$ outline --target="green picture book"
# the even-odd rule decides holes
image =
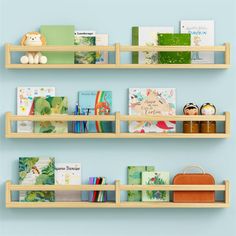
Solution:
[[[45,36],[47,45],[68,46],[73,46],[74,44],[74,29],[75,29],[73,25],[41,25],[40,30],[41,34]],[[44,55],[47,56],[48,60],[47,64],[74,64],[74,52],[44,52]]]
[[[158,34],[158,41],[160,46],[190,46],[191,44],[191,35],[189,34]],[[190,64],[191,62],[191,52],[160,52],[158,58],[159,64]]]
[[[141,185],[142,183],[142,172],[147,171],[154,171],[155,169],[155,167],[153,166],[128,166],[128,184],[131,185]],[[137,201],[142,201],[142,191],[128,191],[128,201],[136,202]]]
[[[50,158],[28,157],[20,157],[19,160],[19,184],[24,185],[53,185],[54,183],[55,160],[54,158]],[[19,196],[19,200],[25,202],[51,202],[55,201],[55,196],[54,191],[20,191]]]
[[[41,97],[36,97],[34,100],[34,115],[55,115],[62,114],[60,115],[67,114],[68,112],[68,101],[67,97],[45,97],[47,98]],[[44,121],[40,122],[35,122],[35,130],[34,128],[35,133],[67,133],[68,131],[68,126],[67,122],[57,121]]]

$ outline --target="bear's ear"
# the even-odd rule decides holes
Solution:
[[[21,41],[21,45],[24,46],[25,46],[25,42],[28,36],[26,36],[30,34],[26,34],[22,37]]]
[[[28,33],[24,36],[29,37],[31,35]]]

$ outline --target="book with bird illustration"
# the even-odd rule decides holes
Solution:
[[[176,114],[176,94],[174,88],[129,88],[129,115],[138,115],[159,116],[170,116]],[[129,132],[136,133],[166,133],[175,132],[176,128],[176,121],[163,121],[159,120],[157,121],[131,121],[129,124]]]
[[[51,157],[50,158],[28,157],[20,157],[19,160],[19,184],[22,185],[53,185],[54,183],[55,161],[55,159]],[[54,191],[20,191],[19,196],[19,200],[25,202],[52,202],[55,200],[55,196]]]

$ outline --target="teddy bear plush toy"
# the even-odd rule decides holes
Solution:
[[[31,32],[24,35],[21,41],[21,45],[24,46],[42,46],[46,45],[46,40],[44,36],[37,32]],[[37,52],[28,52],[23,56],[22,56],[20,60],[22,64],[46,64],[47,62],[47,57],[42,55],[41,53],[36,51]]]

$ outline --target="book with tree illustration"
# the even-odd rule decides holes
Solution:
[[[129,88],[129,115],[136,115],[165,116],[176,115],[176,96],[174,88]],[[176,121],[131,121],[129,124],[129,132],[136,133],[153,133],[151,132],[164,133],[175,132],[176,128]]]
[[[191,44],[191,35],[189,34],[158,34],[158,42],[160,46],[190,46]],[[159,60],[159,64],[190,64],[191,62],[191,52],[160,52],[158,55]]]
[[[55,160],[54,158],[50,158],[28,157],[20,157],[19,160],[19,184],[24,185],[53,185],[54,183]],[[55,196],[54,191],[20,191],[19,196],[19,200],[25,202],[52,202],[55,200]]]
[[[34,114],[37,115],[57,115],[59,114],[64,115],[68,113],[68,101],[67,97],[49,97],[45,98],[41,97],[36,97],[34,100],[35,105],[34,106]],[[57,121],[44,121],[40,122],[35,122],[35,133],[64,133],[68,132],[68,126],[67,122]]]
[[[33,115],[34,113],[34,102],[33,102],[35,97],[44,97],[55,96],[55,88],[53,87],[18,87],[17,90],[17,115],[24,116]],[[33,133],[34,127],[33,122],[31,121],[18,121],[17,124],[17,132],[22,132]]]
[[[112,92],[110,91],[104,91],[100,90],[98,91],[81,91],[80,90],[78,99],[80,108],[81,110],[81,115],[109,115],[111,114],[112,106]],[[82,131],[86,133],[87,132],[103,133],[112,132],[112,122],[108,121],[90,121],[88,122],[82,122]]]
[[[75,31],[74,42],[75,45],[86,46],[92,46],[96,45],[96,39],[95,32],[93,31]],[[74,63],[77,64],[95,64],[96,62],[96,52],[92,51],[87,51],[89,52],[75,52],[75,59]]]
[[[168,185],[169,183],[169,172],[142,172],[142,185]],[[162,202],[166,201],[170,201],[169,192],[170,191],[161,191],[163,190],[157,191],[151,191],[147,190],[149,191],[142,191],[142,201],[162,201]]]
[[[128,184],[131,185],[141,185],[142,183],[142,172],[152,171],[152,173],[155,169],[155,167],[153,166],[128,166]],[[137,201],[142,201],[142,191],[127,191],[128,197],[128,201],[136,202]]]

